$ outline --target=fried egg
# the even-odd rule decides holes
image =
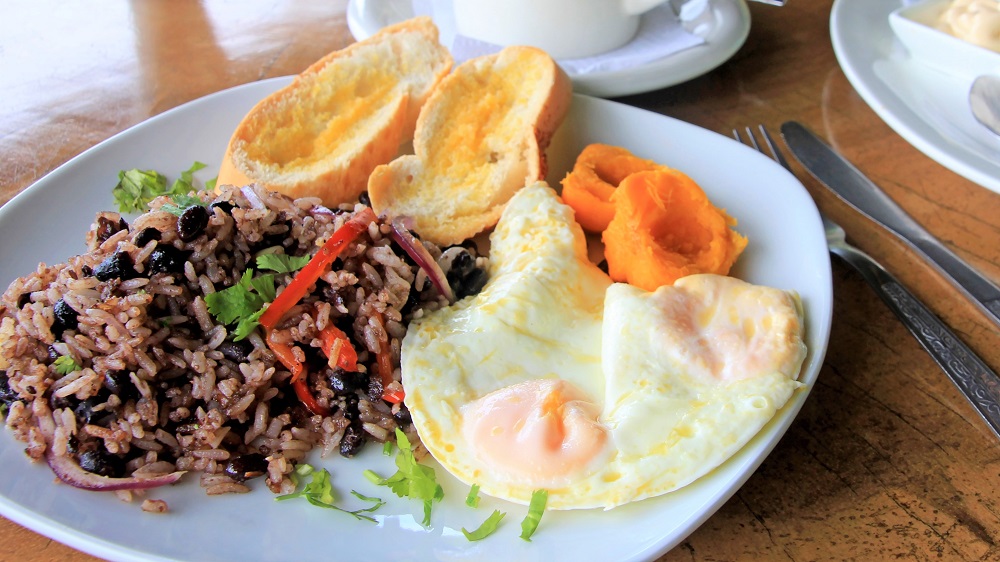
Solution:
[[[606,508],[670,492],[697,479],[738,451],[802,385],[795,380],[805,356],[801,306],[795,294],[717,275],[692,275],[651,293],[628,285],[614,283],[588,259],[586,240],[571,211],[546,184],[540,183],[522,189],[511,199],[491,237],[490,280],[481,293],[412,323],[402,343],[402,373],[408,407],[422,442],[444,468],[466,484],[478,484],[483,493],[526,505],[535,489],[547,489],[549,509]]]

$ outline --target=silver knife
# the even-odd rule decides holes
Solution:
[[[822,216],[829,250],[856,269],[907,328],[972,405],[996,436],[1000,438],[1000,377],[894,277],[872,258],[846,241],[844,231],[840,226]],[[779,164],[792,171],[785,159],[777,149],[767,131],[761,127],[766,144]]]
[[[800,123],[790,121],[781,125],[781,131],[789,148],[802,165],[824,185],[852,207],[890,231],[912,247],[976,304],[1000,328],[1000,288],[951,251],[921,226],[879,188],[851,164]]]
[[[858,271],[969,401],[995,434],[1000,438],[1000,377],[994,372],[939,319],[898,281],[870,256],[846,242],[843,228],[824,218],[824,225],[830,252],[836,254]]]

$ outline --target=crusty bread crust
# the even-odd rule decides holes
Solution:
[[[448,50],[439,43],[437,28],[428,17],[420,17],[387,27],[371,37],[325,56],[297,76],[291,84],[259,102],[246,116],[232,135],[218,180],[219,184],[245,184],[254,182],[293,197],[318,196],[328,206],[356,200],[367,185],[368,176],[376,166],[390,161],[399,154],[400,145],[411,140],[420,109],[436,86],[451,69],[452,59]]]
[[[455,244],[495,225],[510,198],[521,188],[544,178],[546,171],[545,149],[567,113],[572,98],[572,86],[568,77],[548,54],[536,48],[516,46],[462,63],[441,82],[420,113],[414,137],[414,155],[403,156],[374,170],[368,181],[369,194],[375,212],[413,217],[416,232],[426,239],[441,245]]]

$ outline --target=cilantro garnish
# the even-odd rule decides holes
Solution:
[[[388,486],[398,497],[407,497],[423,501],[424,515],[422,523],[425,527],[430,525],[431,513],[433,503],[441,500],[444,496],[443,488],[437,483],[435,473],[432,467],[419,464],[413,455],[410,444],[404,433],[398,427],[395,432],[398,451],[395,461],[398,470],[394,475],[386,479],[381,479],[372,471],[366,470],[365,475],[368,479],[378,484]]]
[[[126,171],[120,171],[118,175],[119,183],[111,190],[119,209],[123,213],[143,211],[150,200],[166,192],[166,177],[154,170],[146,170],[133,169]]]
[[[288,273],[296,271],[305,266],[310,260],[312,256],[301,256],[299,257],[276,253],[258,255],[256,259],[256,264],[259,269],[264,269],[274,271],[278,273]]]
[[[472,484],[470,491],[467,497],[465,502],[467,506],[474,508],[478,507],[480,499],[478,495],[480,488],[478,484]]]
[[[215,293],[211,293],[205,296],[205,301],[209,311],[221,322],[228,325],[236,322],[237,326],[234,332],[236,341],[246,338],[258,324],[259,319],[264,310],[264,304],[273,300],[276,293],[273,274],[261,275],[254,279],[252,270],[246,270],[236,285]]]
[[[211,314],[223,324],[237,324],[234,332],[236,342],[245,338],[259,325],[259,319],[265,310],[264,305],[273,301],[276,297],[275,278],[277,274],[292,272],[302,268],[311,260],[310,256],[295,257],[282,254],[265,254],[257,257],[256,264],[259,269],[267,269],[278,272],[275,274],[265,274],[254,277],[253,271],[248,269],[234,286],[205,296],[205,301]]]
[[[77,363],[71,356],[66,355],[62,355],[55,360],[53,364],[56,370],[59,374],[64,375],[80,370],[83,367]]]
[[[369,507],[355,510],[349,510],[333,505],[336,499],[334,494],[329,471],[325,469],[317,470],[308,465],[300,465],[295,472],[298,476],[311,476],[310,482],[305,485],[302,490],[276,497],[276,501],[280,501],[298,498],[304,498],[311,504],[315,506],[338,511],[349,514],[360,520],[365,520],[373,522],[377,522],[373,517],[366,515],[380,508],[385,502],[378,498],[366,496],[355,491],[350,492],[356,497],[373,504]]]
[[[528,512],[521,523],[522,532],[520,538],[530,542],[530,538],[539,524],[547,502],[548,492],[542,488],[533,492],[529,505]]]
[[[461,531],[469,541],[477,541],[487,537],[496,531],[500,522],[506,514],[498,510],[494,510],[492,514],[475,530],[470,532],[463,527]]]
[[[113,188],[112,193],[120,212],[125,213],[141,212],[145,210],[149,202],[158,196],[165,195],[170,196],[175,202],[174,206],[164,205],[166,211],[178,214],[174,208],[182,209],[194,204],[204,204],[201,200],[187,195],[192,191],[199,191],[194,185],[193,173],[207,166],[196,160],[189,169],[181,172],[180,176],[167,188],[167,178],[162,174],[154,170],[145,170],[135,169],[118,171],[118,184]],[[206,189],[214,189],[215,180],[206,183]]]

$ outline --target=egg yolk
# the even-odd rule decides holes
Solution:
[[[484,464],[519,481],[527,481],[539,486],[557,486],[568,478],[584,472],[607,451],[608,430],[596,420],[600,411],[597,405],[587,399],[579,389],[564,380],[534,379],[496,390],[463,407],[462,412],[465,438]]]

